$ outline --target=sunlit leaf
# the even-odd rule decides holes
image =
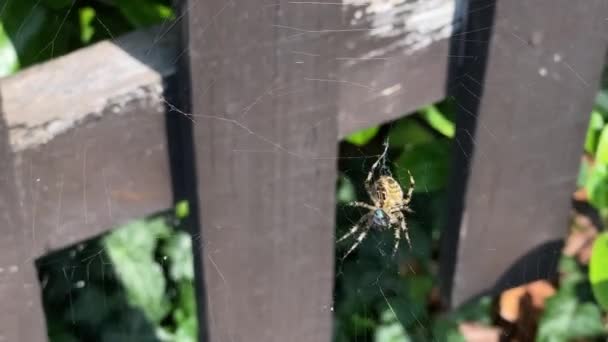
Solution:
[[[353,133],[347,136],[344,140],[354,145],[361,146],[365,145],[374,138],[379,131],[379,127],[375,126],[369,128],[363,129]]]
[[[439,132],[445,136],[449,138],[453,138],[455,133],[455,127],[454,123],[445,117],[436,107],[431,105],[423,108],[419,111],[421,115],[429,125]]]
[[[178,202],[177,202],[175,206],[175,217],[180,218],[178,219],[183,219],[189,216],[190,211],[189,206],[189,202],[186,200],[182,200]]]
[[[191,237],[187,233],[181,232],[177,232],[169,237],[162,247],[161,252],[168,258],[169,264],[169,275],[173,281],[188,280],[194,280],[194,272]]]
[[[597,149],[595,155],[595,162],[601,164],[608,165],[608,126],[606,126],[602,131],[599,137],[599,140],[597,144]]]
[[[174,17],[174,13],[171,7],[163,1],[157,0],[133,0],[129,1],[119,0],[114,0],[114,3],[133,26],[140,28],[141,27],[145,27],[163,22]]]
[[[95,10],[91,7],[84,7],[79,10],[80,28],[80,33],[81,43],[85,44],[90,42],[95,32],[95,28],[92,24],[95,17]]]
[[[595,207],[599,209],[608,207],[608,166],[604,164],[596,164],[589,173],[587,177],[586,185],[585,185],[590,203]]]
[[[19,62],[16,51],[1,22],[0,23],[0,77],[6,76],[11,74],[18,70],[19,66]]]
[[[126,291],[130,304],[143,310],[148,318],[153,322],[159,322],[166,314],[170,308],[169,303],[165,295],[166,282],[162,268],[154,259],[154,252],[158,239],[169,235],[170,231],[163,218],[155,218],[155,219],[135,221],[113,232],[103,239],[106,251],[112,262],[116,273]]]
[[[604,126],[604,120],[601,113],[596,110],[592,110],[589,126],[586,133],[585,144],[585,151],[592,155],[595,153],[597,147],[599,135],[601,131]]]
[[[608,233],[603,233],[598,236],[594,242],[589,267],[589,277],[594,295],[598,303],[608,312]]]

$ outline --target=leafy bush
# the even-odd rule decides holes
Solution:
[[[139,341],[196,341],[197,329],[191,239],[189,235],[172,227],[171,222],[178,222],[169,215],[160,215],[146,219],[132,222],[102,237],[46,257],[38,261],[39,274],[43,284],[43,300],[49,328],[50,341],[132,341],[135,337]]]

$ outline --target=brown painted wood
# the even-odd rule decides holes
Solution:
[[[449,62],[457,56],[449,56],[449,41],[447,33],[459,25],[461,20],[455,0],[440,0],[430,3],[420,0],[389,6],[378,12],[372,3],[353,0],[340,5],[326,5],[325,9],[340,10],[344,15],[343,24],[336,22],[330,27],[337,29],[344,28],[344,32],[322,33],[304,33],[298,30],[311,30],[307,22],[300,27],[285,25],[276,26],[277,30],[294,38],[332,35],[334,43],[327,51],[317,54],[296,49],[284,52],[293,55],[294,63],[316,63],[334,60],[336,72],[326,75],[326,81],[339,88],[336,94],[338,101],[338,134],[340,138],[359,129],[396,119],[424,105],[442,100],[446,95],[445,83]],[[96,112],[112,103],[122,100],[121,96],[144,86],[164,88],[163,80],[175,73],[177,58],[185,52],[178,45],[178,31],[167,28],[179,26],[170,24],[165,27],[156,27],[127,34],[112,41],[103,41],[42,64],[31,67],[0,82],[0,90],[5,100],[5,115],[8,125],[13,131],[11,140],[14,146],[25,147],[52,139],[52,134],[40,128],[54,121],[57,128],[69,126],[92,112]],[[290,2],[282,5],[292,11],[304,10],[311,5],[306,3]],[[43,98],[53,97],[52,102],[31,99],[29,93],[33,88]],[[291,89],[277,90],[271,95],[282,96],[284,92],[299,91],[295,84]],[[389,30],[390,24],[400,29]],[[381,16],[392,20],[380,20]]]
[[[46,328],[33,256],[31,255],[29,239],[27,238],[26,217],[20,203],[17,179],[18,175],[14,167],[17,162],[9,144],[6,123],[0,115],[0,234],[0,299],[2,303],[2,310],[0,310],[0,341],[46,341]]]
[[[40,289],[34,265],[35,259],[47,253],[93,237],[127,221],[148,215],[171,207],[173,202],[166,139],[164,106],[145,97],[134,99],[122,107],[112,107],[74,126],[44,144],[17,151],[12,150],[15,146],[8,143],[9,131],[4,127],[1,136],[4,140],[1,168],[0,215],[4,215],[0,246],[0,297],[6,305],[0,320],[0,336],[5,336],[7,341],[44,341],[46,334],[41,308]]]
[[[272,5],[265,1],[206,1],[188,1],[185,8],[188,58],[186,69],[191,71],[192,93],[191,110],[195,121],[194,128],[201,234],[198,244],[202,249],[206,311],[202,340],[214,341],[330,341],[332,334],[332,306],[334,243],[334,218],[337,145],[336,101],[338,88],[335,82],[313,80],[327,78],[334,64],[331,58],[296,63],[302,59],[289,51],[302,50],[314,54],[328,54],[333,35],[304,35],[289,37],[292,33],[275,25],[285,25],[320,30],[340,24],[340,8],[314,5],[296,10],[282,4]],[[281,97],[264,96],[281,91]]]
[[[537,1],[497,1],[495,9],[491,1],[473,2],[466,29],[464,50],[454,50],[456,54],[475,55],[477,59],[463,60],[463,69],[454,64],[452,72],[459,73],[459,87],[455,94],[458,112],[451,192],[453,196],[442,251],[442,270],[444,298],[447,304],[457,305],[484,293],[491,293],[536,279],[555,277],[555,266],[560,254],[560,242],[567,232],[571,193],[574,189],[585,132],[600,76],[606,50],[606,22],[608,3],[602,0],[575,2],[564,0],[541,0]]]

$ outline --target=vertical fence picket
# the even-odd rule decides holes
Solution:
[[[18,191],[15,173],[18,169],[15,165],[16,161],[9,142],[6,124],[0,109],[0,239],[0,298],[3,306],[0,312],[0,341],[46,341],[46,327],[40,294],[40,288],[36,273],[34,262],[36,256],[32,244],[32,238],[26,227],[26,222]]]
[[[186,20],[187,39],[184,47],[191,80],[191,102],[188,111],[192,111],[201,230],[198,242],[203,267],[206,316],[202,333],[212,341],[327,341],[331,339],[332,316],[334,200],[336,173],[337,138],[336,107],[338,83],[323,81],[331,78],[330,35],[318,33],[340,24],[339,7],[316,4],[293,6],[283,2],[274,4],[263,1],[193,1],[186,1],[182,10]]]
[[[540,1],[498,1],[470,2],[468,26],[453,39],[464,42],[464,50],[452,52],[463,57],[463,68],[454,74],[456,82],[455,100],[458,110],[451,192],[452,199],[442,251],[442,277],[446,302],[457,305],[479,295],[554,275],[556,263],[560,254],[561,239],[566,235],[571,194],[574,190],[585,130],[597,89],[606,50],[606,16],[608,12],[608,3],[602,0],[582,2],[544,0]]]

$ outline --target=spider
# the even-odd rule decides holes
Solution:
[[[362,202],[352,202],[348,204],[350,206],[364,208],[369,210],[347,233],[337,240],[338,243],[346,239],[361,230],[361,232],[357,237],[355,242],[342,258],[345,259],[364,240],[370,229],[375,227],[380,230],[386,230],[393,229],[395,240],[392,255],[393,258],[397,252],[402,232],[405,236],[410,249],[411,243],[404,213],[414,213],[409,207],[415,184],[414,178],[408,170],[410,186],[404,198],[404,192],[399,183],[391,175],[381,175],[372,183],[375,171],[379,164],[386,156],[388,149],[388,145],[386,142],[383,153],[373,165],[364,183],[366,191],[370,198],[373,205]]]

